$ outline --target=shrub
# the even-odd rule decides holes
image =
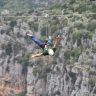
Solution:
[[[34,23],[31,21],[27,23],[29,24],[28,25],[31,27],[32,27]]]
[[[33,75],[36,76],[39,70],[39,66],[34,66],[33,69]]]
[[[74,48],[72,51],[72,56],[77,57],[78,58],[81,53],[81,49],[79,48]]]
[[[71,49],[66,49],[64,53],[65,60],[66,59],[70,59],[71,53]]]
[[[24,38],[28,44],[31,44],[32,42],[32,40],[27,36],[24,37]]]
[[[91,33],[93,32],[89,32],[88,31],[87,36],[88,39],[92,39],[93,34]]]
[[[85,11],[87,10],[87,8],[85,4],[81,3],[79,6],[78,11],[80,14]]]
[[[10,25],[12,27],[13,27],[17,24],[16,20],[12,19],[14,20],[11,20]]]
[[[84,24],[80,22],[78,22],[74,24],[74,28],[75,26],[78,30],[83,29],[85,28]]]
[[[96,19],[96,14],[94,14],[92,15],[93,19]]]
[[[5,51],[6,49],[6,54],[9,55],[12,53],[12,43],[10,41],[7,45]]]
[[[21,92],[22,93],[17,94],[17,96],[26,96],[25,93]]]
[[[78,40],[77,41],[77,44],[80,45],[81,45],[81,38],[83,34],[83,32],[81,31],[76,31],[78,32],[73,32],[72,35],[74,41]]]
[[[90,70],[89,75],[93,75],[96,76],[96,71],[91,71]]]
[[[36,14],[37,16],[41,16],[42,13],[39,11],[37,11]]]
[[[94,45],[92,48],[92,52],[95,53],[96,53],[96,47]]]
[[[1,34],[4,34],[4,30],[1,30]]]
[[[43,28],[41,30],[41,34],[42,36],[46,36],[46,27],[44,25]]]
[[[71,72],[68,72],[69,75],[72,79],[72,83],[75,84],[76,78],[76,74],[70,71]]]
[[[96,86],[95,85],[96,79],[96,77],[92,77],[94,78],[89,78],[89,83],[91,86],[92,87]]]
[[[71,28],[73,27],[69,28],[69,33],[73,33],[73,28]]]
[[[90,65],[92,64],[93,60],[91,59],[87,59],[85,62],[85,64]]]
[[[74,4],[73,8],[74,6],[74,11],[77,11],[79,7],[79,4]]]
[[[66,9],[67,7],[67,3],[63,3],[62,6],[63,9]]]
[[[74,0],[70,0],[70,4],[73,4],[77,1]]]
[[[63,18],[62,17],[61,24],[61,28],[65,27],[66,25],[67,27],[68,21],[68,20]]]
[[[87,25],[87,30],[92,31],[93,32],[96,28],[96,22],[89,22]]]
[[[22,57],[20,61],[21,64],[25,66],[30,65],[29,62],[30,64],[29,60],[30,54],[28,53],[25,54],[25,52],[22,56]]]
[[[44,41],[43,42],[45,41],[47,37],[46,36],[42,36],[40,39],[40,41]]]
[[[56,25],[52,25],[51,28],[51,32],[52,34],[55,33],[55,32],[57,29]]]
[[[96,3],[92,3],[92,10],[95,14],[96,10]]]
[[[34,9],[33,8],[29,10],[28,13],[30,14],[34,12]]]
[[[33,26],[34,30],[37,31],[38,31],[38,24],[34,23]]]

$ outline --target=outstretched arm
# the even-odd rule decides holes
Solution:
[[[30,57],[30,58],[39,57],[43,55],[44,54],[40,53],[38,54],[32,54]]]
[[[53,48],[56,48],[58,44],[60,39],[60,35],[59,34],[56,38],[56,40],[54,44]]]

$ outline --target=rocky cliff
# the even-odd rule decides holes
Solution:
[[[46,36],[43,30],[43,34],[42,32],[45,22],[41,20],[41,22],[38,21],[38,18],[33,17],[31,18],[25,18],[21,19],[15,18],[15,20],[13,20],[11,16],[11,18],[0,17],[0,48],[0,96],[31,96],[95,96],[96,94],[96,63],[96,53],[95,48],[96,50],[96,39],[95,41],[96,34],[96,30],[93,30],[93,32],[90,36],[90,32],[87,30],[83,28],[86,28],[82,25],[83,26],[81,31],[78,31],[79,27],[79,23],[85,22],[85,26],[87,26],[88,22],[92,20],[92,17],[88,18],[89,17],[81,17],[75,16],[71,18],[69,17],[63,16],[65,17],[60,17],[56,18],[56,17],[51,18],[53,22],[51,22],[51,29],[52,27],[54,29],[50,30],[53,32],[52,36],[55,41],[55,37],[60,33],[61,39],[56,52],[54,56],[45,56],[37,58],[29,59],[30,53],[35,54],[41,52],[41,49],[30,40],[25,34],[30,33],[34,35],[38,38],[42,40],[43,38],[44,40]],[[55,31],[55,27],[52,24],[53,24],[55,23],[57,29]],[[95,25],[96,19],[92,21]],[[74,27],[73,31],[70,29]],[[64,23],[65,21],[69,23]]]

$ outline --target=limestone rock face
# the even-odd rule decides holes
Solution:
[[[9,11],[7,10],[5,10],[1,12],[1,15],[8,15],[9,13]]]
[[[37,37],[38,38],[42,37],[41,36],[41,28],[39,24],[38,28],[38,32],[33,32],[33,29],[28,26],[28,22],[22,21],[24,20],[19,19],[14,27],[4,24],[0,27],[0,96],[18,96],[20,95],[25,96],[23,95],[30,96],[80,96],[95,96],[96,90],[96,75],[96,51],[91,49],[96,47],[95,44],[95,33],[93,34],[92,41],[90,40],[85,40],[81,38],[82,44],[82,45],[85,44],[86,45],[91,43],[90,48],[87,48],[86,51],[82,52],[78,58],[79,59],[75,62],[74,63],[74,58],[71,57],[67,63],[65,57],[65,49],[77,48],[77,41],[73,42],[72,34],[69,33],[69,29],[68,27],[64,27],[63,29],[58,30],[60,33],[62,39],[60,41],[60,46],[58,46],[58,48],[54,57],[48,56],[44,56],[41,58],[34,58],[28,61],[26,60],[28,59],[26,54],[28,53],[32,53],[34,54],[42,52],[42,49],[40,52],[39,48],[36,48],[35,44],[30,41],[29,37],[25,37],[27,33],[31,33]],[[25,66],[29,64],[31,66]],[[57,37],[55,36],[58,32],[53,37]],[[86,41],[87,43],[84,42],[82,41]],[[86,47],[86,46],[82,46],[85,47]]]

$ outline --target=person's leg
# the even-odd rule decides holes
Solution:
[[[56,48],[60,39],[60,35],[59,34],[56,38],[56,40],[54,44],[53,48]]]
[[[43,46],[43,42],[42,42],[33,36],[31,36],[31,39],[42,48]]]
[[[51,46],[53,41],[51,36],[50,35],[47,41]]]

